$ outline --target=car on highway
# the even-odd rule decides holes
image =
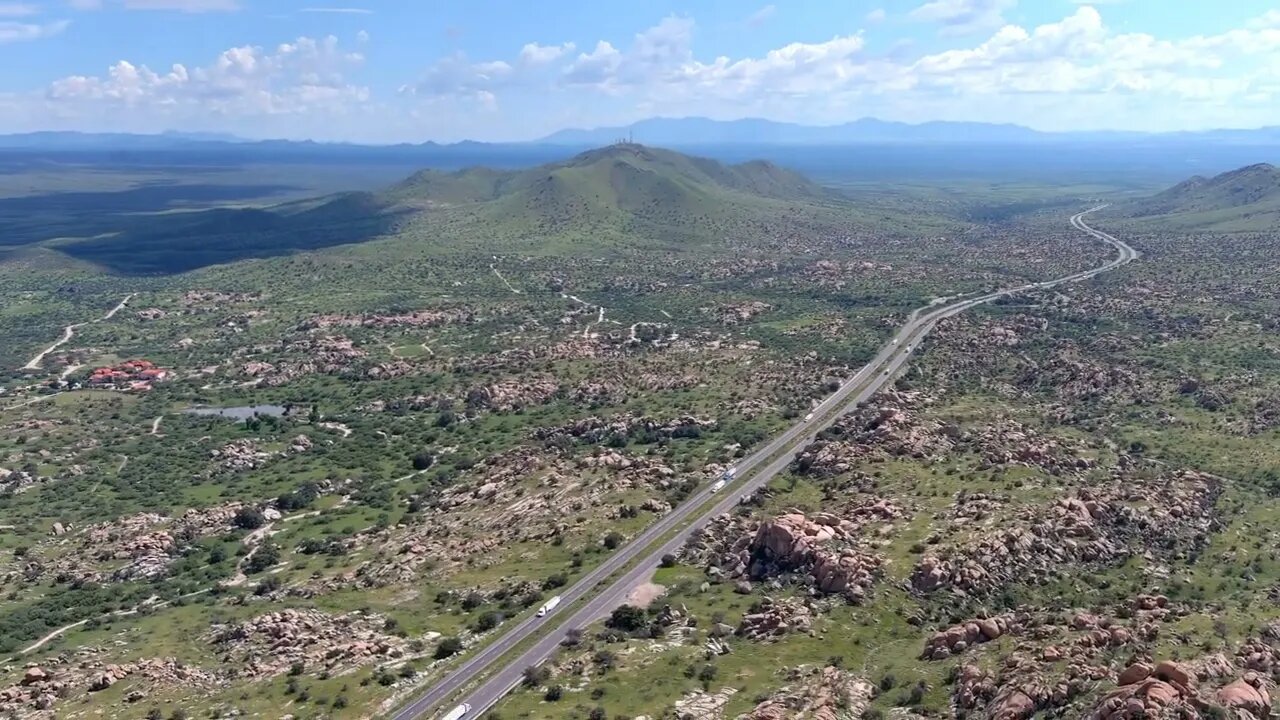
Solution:
[[[464,703],[455,707],[446,714],[442,716],[440,720],[459,720],[467,715],[471,710],[471,705]]]
[[[804,417],[804,421],[807,422],[812,420],[814,416],[814,412],[810,412]]]

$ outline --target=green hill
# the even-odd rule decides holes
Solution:
[[[385,238],[417,251],[501,252],[516,249],[528,253],[645,252],[651,249],[696,250],[773,246],[783,237],[839,237],[860,226],[892,231],[924,229],[932,221],[904,207],[862,208],[796,173],[762,160],[733,165],[634,144],[619,144],[584,152],[561,162],[520,170],[473,168],[452,172],[423,170],[378,193],[348,193],[260,208],[228,208],[136,216],[123,224],[45,244],[78,259],[99,264],[117,273],[146,274],[181,272],[213,264]]]
[[[849,204],[798,174],[761,160],[735,165],[634,144],[618,144],[581,153],[564,161],[523,170],[503,172],[474,168],[452,173],[422,171],[382,193],[389,202],[426,211],[416,217],[415,224],[426,232],[445,226],[474,246],[474,237],[487,237],[500,248],[510,249],[514,243],[526,251],[557,251],[587,242],[600,249],[610,246],[635,250],[655,245],[685,248],[754,235],[753,227],[795,215],[830,214],[834,220],[837,205],[848,220]]]
[[[505,172],[486,168],[473,168],[447,173],[426,169],[389,188],[382,196],[392,201],[429,206],[450,206],[519,197],[570,203],[576,195],[586,202],[636,212],[657,203],[684,203],[687,198],[703,198],[727,192],[777,199],[816,199],[825,195],[823,189],[798,174],[765,161],[754,161],[738,165],[725,165],[712,160],[634,144],[621,144],[584,152],[565,161],[523,170]]]
[[[1264,163],[1247,166],[1209,178],[1196,176],[1151,197],[1132,201],[1116,206],[1114,214],[1171,229],[1228,232],[1265,230],[1280,228],[1280,169]]]

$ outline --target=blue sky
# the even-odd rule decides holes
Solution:
[[[623,124],[650,116],[760,117],[813,124],[832,124],[869,116],[905,121],[954,120],[1013,122],[1048,130],[1089,129],[1178,130],[1280,124],[1280,10],[1274,0],[1233,0],[1215,3],[1166,0],[809,0],[607,3],[570,0],[430,0],[81,0],[0,0],[0,133],[58,129],[143,132],[174,130],[370,142],[532,139],[562,128]]]

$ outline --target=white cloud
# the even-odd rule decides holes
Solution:
[[[758,26],[763,24],[772,18],[776,13],[777,7],[771,3],[762,7],[746,18],[746,23],[751,26]]]
[[[14,2],[0,2],[0,17],[27,17],[35,15],[39,13],[39,7],[30,3]]]
[[[942,24],[942,34],[954,35],[968,34],[1001,26],[1005,21],[1002,13],[1016,5],[1017,0],[931,0],[909,12],[909,17],[918,21]]]
[[[492,109],[496,107],[496,91],[520,82],[526,82],[544,75],[546,68],[575,49],[574,43],[568,42],[559,45],[541,45],[537,43],[528,43],[522,47],[516,58],[510,62],[501,60],[473,62],[463,53],[458,52],[440,59],[430,66],[419,81],[401,86],[400,93],[429,99],[452,98],[464,98],[476,101],[481,107]]]
[[[50,37],[60,34],[69,26],[70,22],[65,20],[46,23],[25,23],[9,21],[0,21],[0,45],[17,42],[32,41]]]
[[[1169,40],[1142,33],[1118,32],[1107,26],[1097,8],[1081,5],[1058,21],[1025,27],[1007,23],[988,33],[985,40],[925,54],[908,45],[877,53],[867,53],[861,33],[817,42],[796,42],[755,56],[700,59],[694,53],[695,24],[691,19],[671,16],[639,34],[624,48],[605,40],[575,54],[530,43],[510,61],[479,63],[459,58],[437,62],[423,86],[433,95],[479,99],[478,93],[544,93],[554,88],[590,108],[583,91],[602,93],[624,106],[668,115],[717,114],[734,118],[750,113],[801,121],[842,121],[886,107],[899,116],[929,110],[943,117],[961,115],[1050,125],[1065,118],[1063,107],[1074,111],[1098,103],[1147,98],[1170,107],[1182,102],[1229,103],[1230,98],[1256,97],[1280,83],[1280,63],[1274,60],[1274,47],[1280,47],[1280,13],[1268,13],[1243,27],[1222,33]],[[938,21],[963,27],[990,21],[989,12],[1011,6],[1012,2],[965,3],[943,0],[925,5]],[[529,72],[527,67],[535,56],[553,73]],[[1110,115],[1092,116],[1093,123],[1110,124]]]
[[[605,85],[613,76],[622,63],[622,54],[608,41],[600,40],[590,53],[580,53],[577,58],[565,71],[564,75],[565,79],[571,82],[589,85]]]
[[[1258,30],[1280,28],[1280,9],[1271,9],[1262,15],[1253,19],[1247,23],[1247,28]]]
[[[1080,5],[1053,22],[1024,26],[1006,23],[971,41],[952,36],[938,49],[910,43],[869,50],[861,33],[795,42],[754,54],[712,57],[696,52],[697,27],[691,18],[671,16],[621,42],[611,37],[585,45],[528,43],[513,45],[509,53],[480,59],[456,53],[439,59],[384,106],[370,101],[369,92],[348,79],[362,56],[337,47],[336,40],[302,40],[273,49],[234,47],[201,68],[177,64],[165,71],[123,60],[97,76],[74,76],[55,82],[41,98],[13,99],[10,104],[28,102],[27,110],[0,113],[38,127],[69,117],[100,128],[112,123],[186,128],[181,119],[251,118],[239,127],[281,127],[294,136],[313,126],[327,138],[339,133],[442,132],[452,136],[494,137],[553,129],[547,125],[621,124],[645,115],[701,115],[724,118],[755,116],[809,123],[836,123],[871,114],[906,121],[938,119],[1010,121],[1048,128],[1099,127],[1177,128],[1272,123],[1280,111],[1280,13],[1266,13],[1229,31],[1171,39],[1109,27],[1098,8]],[[54,30],[9,31],[24,40]],[[345,113],[349,126],[327,120]]]
[[[491,61],[480,63],[471,63],[465,54],[459,52],[439,60],[430,67],[419,82],[401,87],[401,92],[432,97],[454,95],[472,95],[505,82],[513,69],[511,65],[503,61]]]
[[[884,21],[888,15],[883,8],[876,8],[866,13],[864,20],[867,24],[877,24]]]
[[[688,17],[668,16],[654,26],[634,36],[631,47],[624,53],[606,41],[600,41],[592,52],[580,54],[564,71],[563,80],[569,84],[594,86],[608,90],[622,86],[636,86],[654,83],[662,84],[671,74],[680,72],[683,66],[693,63],[692,40],[695,23]]]
[[[331,36],[320,40],[303,37],[269,51],[251,45],[227,49],[208,65],[191,68],[176,63],[164,74],[122,59],[110,67],[105,76],[70,76],[53,82],[46,92],[47,101],[55,108],[93,112],[95,107],[110,106],[117,112],[154,113],[177,120],[193,115],[248,116],[344,111],[348,105],[367,101],[368,90],[346,82],[344,72],[363,63],[361,54],[340,50],[337,39]]]
[[[566,53],[571,52],[575,49],[575,43],[567,42],[561,45],[544,46],[535,42],[526,44],[521,50],[519,57],[520,62],[527,65],[544,65],[557,59]]]

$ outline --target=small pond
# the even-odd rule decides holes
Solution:
[[[260,405],[229,407],[197,407],[187,408],[184,412],[197,415],[225,417],[241,421],[245,421],[255,416],[283,416],[286,411],[286,407],[275,405],[266,404]]]

